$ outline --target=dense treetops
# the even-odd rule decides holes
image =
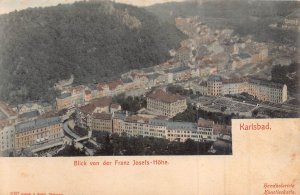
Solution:
[[[100,82],[110,80],[131,69],[151,66],[162,62],[170,58],[168,50],[178,47],[184,36],[173,24],[160,22],[153,14],[142,8],[108,2],[78,2],[71,5],[59,5],[54,7],[29,9],[0,16],[0,98],[11,103],[19,103],[30,100],[53,100],[55,96],[53,85],[60,80],[69,78],[72,73],[75,78],[75,84],[82,84]]]
[[[273,29],[269,27],[270,24],[279,22],[282,23],[285,17],[292,13],[298,8],[300,8],[300,3],[296,1],[255,1],[251,2],[243,1],[210,1],[199,3],[196,1],[187,1],[183,2],[173,2],[162,4],[158,4],[148,7],[146,9],[158,16],[162,21],[175,22],[175,17],[183,17],[200,16],[201,20],[207,24],[210,28],[217,29],[230,28],[235,30],[235,32],[242,36],[253,35],[256,41],[274,41],[280,43],[293,45],[299,47],[300,43],[298,38],[299,34],[298,32],[292,30],[288,31],[278,28],[279,29]]]

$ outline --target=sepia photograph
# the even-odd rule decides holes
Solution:
[[[95,156],[171,156],[210,155],[214,157],[222,155],[234,156],[233,146],[237,140],[233,139],[232,121],[236,119],[257,119],[261,122],[252,121],[240,123],[237,131],[266,132],[271,131],[273,127],[268,121],[264,122],[259,119],[284,119],[300,117],[299,69],[300,65],[300,1],[222,0],[114,0],[86,0],[82,1],[68,0],[0,0],[0,157],[72,157]]]

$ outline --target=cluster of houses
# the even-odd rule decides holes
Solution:
[[[218,30],[212,30],[197,17],[189,18],[176,18],[176,26],[190,37],[182,42],[180,48],[171,50],[172,59],[152,67],[135,70],[122,74],[119,79],[104,83],[73,86],[74,77],[58,82],[54,87],[62,93],[56,98],[55,106],[45,103],[29,103],[18,105],[15,109],[0,101],[0,151],[30,146],[40,141],[60,139],[63,135],[63,131],[60,119],[57,115],[48,115],[49,112],[72,108],[76,109],[76,125],[93,130],[113,132],[121,134],[124,132],[132,136],[153,136],[173,140],[184,141],[189,138],[196,141],[215,140],[221,135],[231,135],[231,131],[229,126],[217,124],[200,118],[198,123],[176,122],[168,120],[187,108],[186,98],[178,95],[169,94],[162,89],[152,90],[153,88],[175,83],[189,83],[193,90],[209,96],[222,96],[228,94],[236,94],[244,92],[254,96],[259,100],[280,103],[287,101],[287,88],[285,84],[275,83],[267,80],[245,77],[242,73],[249,65],[257,70],[263,68],[263,64],[271,59],[270,48],[277,51],[286,50],[285,46],[278,46],[270,47],[270,43],[257,43],[249,36],[241,38],[230,29]],[[122,113],[120,105],[112,101],[112,96],[137,91],[135,95],[146,95],[148,115],[130,115]],[[284,23],[288,28],[296,26],[299,28],[299,17],[293,17],[299,12],[295,12],[285,19]],[[295,48],[288,51],[293,54]],[[235,77],[231,74],[241,74]],[[224,78],[217,75],[222,74]]]
[[[140,70],[133,70],[129,72],[122,75],[120,79],[116,80],[106,83],[99,83],[94,85],[88,86],[80,85],[74,87],[70,85],[61,86],[62,92],[59,97],[56,98],[56,108],[59,110],[72,107],[76,105],[83,105],[90,102],[94,99],[108,96],[111,97],[119,94],[141,89],[149,90],[153,87],[157,86],[170,84],[175,82],[179,82],[186,81],[193,78],[199,77],[199,68],[195,68],[187,66],[182,65],[174,60],[169,61],[151,68],[147,68]]]
[[[61,119],[58,115],[48,111],[52,111],[52,107],[48,104],[44,103],[29,103],[20,105],[15,108],[10,107],[10,106],[3,102],[0,102],[0,115],[2,115],[2,118],[0,118],[0,152],[9,151],[15,150],[15,149],[19,150],[23,148],[27,148],[33,146],[37,144],[51,140],[60,140],[64,135],[62,126]]]
[[[231,134],[231,126],[217,124],[209,120],[199,119],[198,123],[182,122],[176,122],[167,120],[178,113],[182,112],[187,108],[186,99],[182,96],[170,94],[160,89],[151,92],[146,95],[147,99],[147,108],[152,114],[143,114],[131,115],[126,112],[121,111],[120,105],[113,103],[111,98],[103,98],[97,99],[86,105],[76,108],[76,125],[83,128],[98,131],[106,131],[110,133],[116,133],[121,134],[125,133],[129,136],[138,136],[162,138],[172,141],[178,141],[183,142],[188,139],[192,139],[196,141],[216,141],[218,137],[226,135],[230,140]],[[155,102],[155,105],[154,105],[150,102]]]
[[[286,30],[292,30],[300,32],[300,8],[299,8],[295,10],[290,14],[284,18],[283,22],[279,24],[280,23],[274,23],[270,24],[270,27],[273,28],[280,28]]]
[[[182,42],[181,47],[176,52],[172,50],[172,53],[176,58],[186,62],[188,64],[192,64],[200,68],[200,72],[201,76],[206,76],[211,74],[220,73],[236,72],[237,70],[242,69],[247,65],[255,66],[260,63],[264,63],[269,60],[269,51],[267,43],[258,43],[252,40],[251,36],[244,37],[240,37],[234,33],[234,31],[230,29],[218,30],[212,30],[204,23],[200,21],[199,17],[193,17],[189,18],[176,18],[176,26],[188,35],[190,38]]]

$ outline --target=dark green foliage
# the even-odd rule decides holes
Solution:
[[[74,132],[78,135],[82,137],[87,136],[88,135],[88,131],[85,129],[78,126],[75,126],[74,128]]]
[[[258,108],[258,113],[266,115],[270,117],[271,118],[298,118],[300,117],[300,113],[299,112],[291,111],[287,112],[283,111],[274,110],[266,108]]]
[[[173,85],[171,84],[167,86],[167,91],[174,94],[179,94],[183,96],[189,96],[193,95],[193,91],[191,89],[187,90],[189,89],[184,89],[183,87],[178,85]]]
[[[254,117],[255,118],[258,114],[258,110],[256,109],[252,111],[252,117]]]
[[[138,96],[134,97],[131,96],[125,97],[124,93],[114,97],[114,102],[120,103],[122,110],[128,111],[132,113],[136,113],[139,110],[143,108],[146,108],[146,100],[143,96],[137,97]]]
[[[235,117],[236,116],[235,114],[227,115],[222,113],[214,112],[210,112],[200,109],[202,108],[197,109],[196,106],[189,104],[188,103],[188,108],[183,112],[178,114],[171,119],[174,121],[179,121],[192,122],[196,123],[199,118],[202,118],[212,120],[217,123],[222,124],[231,125],[231,119]]]
[[[201,21],[205,22],[208,26],[214,29],[232,28],[237,33],[242,36],[249,35],[253,35],[256,41],[274,41],[280,43],[293,45],[299,47],[300,43],[298,38],[299,33],[295,31],[289,31],[278,29],[270,29],[269,24],[276,22],[282,22],[284,17],[290,14],[296,9],[300,7],[300,3],[295,1],[268,1],[262,2],[258,1],[249,3],[246,1],[209,1],[201,4],[194,1],[190,2],[176,2],[155,5],[147,8],[147,9],[157,15],[161,20],[171,22],[169,23],[174,23],[176,17],[181,17],[200,16]]]
[[[95,133],[93,132],[97,139],[97,141],[102,145],[101,149],[96,152],[95,155],[125,155],[129,156],[134,155],[201,155],[208,154],[208,151],[212,144],[212,142],[206,142],[202,143],[193,141],[189,139],[184,143],[173,141],[172,143],[168,140],[159,138],[137,136],[139,137],[129,137],[124,134],[120,136],[117,134],[113,134],[109,136],[107,133],[98,133],[100,132]]]
[[[81,150],[75,147],[75,143],[73,141],[71,145],[66,145],[64,149],[59,152],[55,155],[53,156],[58,157],[76,156],[86,156],[84,148],[83,150]]]
[[[232,143],[228,141],[224,140],[216,140],[218,141],[214,142],[213,147],[216,151],[217,152],[213,154],[217,155],[225,155],[232,154]]]
[[[197,111],[198,113],[196,106],[194,106],[190,104],[188,104],[188,107],[184,112],[180,113],[179,113],[171,119],[174,121],[178,121],[191,122],[197,122],[198,116]]]
[[[60,80],[70,78],[72,73],[75,78],[74,84],[82,84],[106,81],[117,77],[122,73],[135,68],[148,67],[166,61],[170,57],[168,51],[172,48],[178,47],[180,42],[185,36],[173,25],[160,23],[154,15],[141,8],[120,4],[112,4],[119,13],[127,13],[141,22],[141,26],[137,28],[132,28],[123,21],[124,19],[114,12],[109,13],[105,2],[78,2],[71,5],[61,5],[53,7],[29,9],[0,16],[0,98],[15,104],[29,100],[53,100],[56,94],[53,88],[54,83]]]
[[[238,101],[245,101],[245,102],[253,104],[254,103],[256,104],[259,103],[263,102],[259,100],[258,101],[257,97],[255,97],[251,95],[246,92],[242,92],[241,94],[226,94],[225,97],[228,97],[234,99]]]
[[[272,78],[273,81],[277,82],[284,83],[287,85],[288,89],[288,91],[292,93],[292,94],[297,92],[300,86],[299,83],[299,76],[300,64],[294,63],[292,65],[286,66],[277,65],[273,67],[271,72]]]

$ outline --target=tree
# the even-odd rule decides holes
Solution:
[[[252,117],[257,117],[258,113],[258,110],[256,109],[252,111]]]
[[[156,16],[141,8],[120,4],[111,3],[116,13],[108,14],[103,2],[81,2],[70,5],[33,9],[7,14],[0,18],[0,36],[6,39],[0,39],[1,50],[0,55],[0,99],[16,104],[31,100],[37,100],[53,102],[57,94],[53,86],[59,81],[74,75],[74,85],[105,82],[119,78],[121,74],[133,69],[148,67],[166,61],[170,58],[169,50],[180,46],[180,41],[186,36],[173,25],[175,24],[163,25]],[[122,18],[117,17],[118,13],[126,13],[141,22],[140,26],[136,28],[124,22]]]

